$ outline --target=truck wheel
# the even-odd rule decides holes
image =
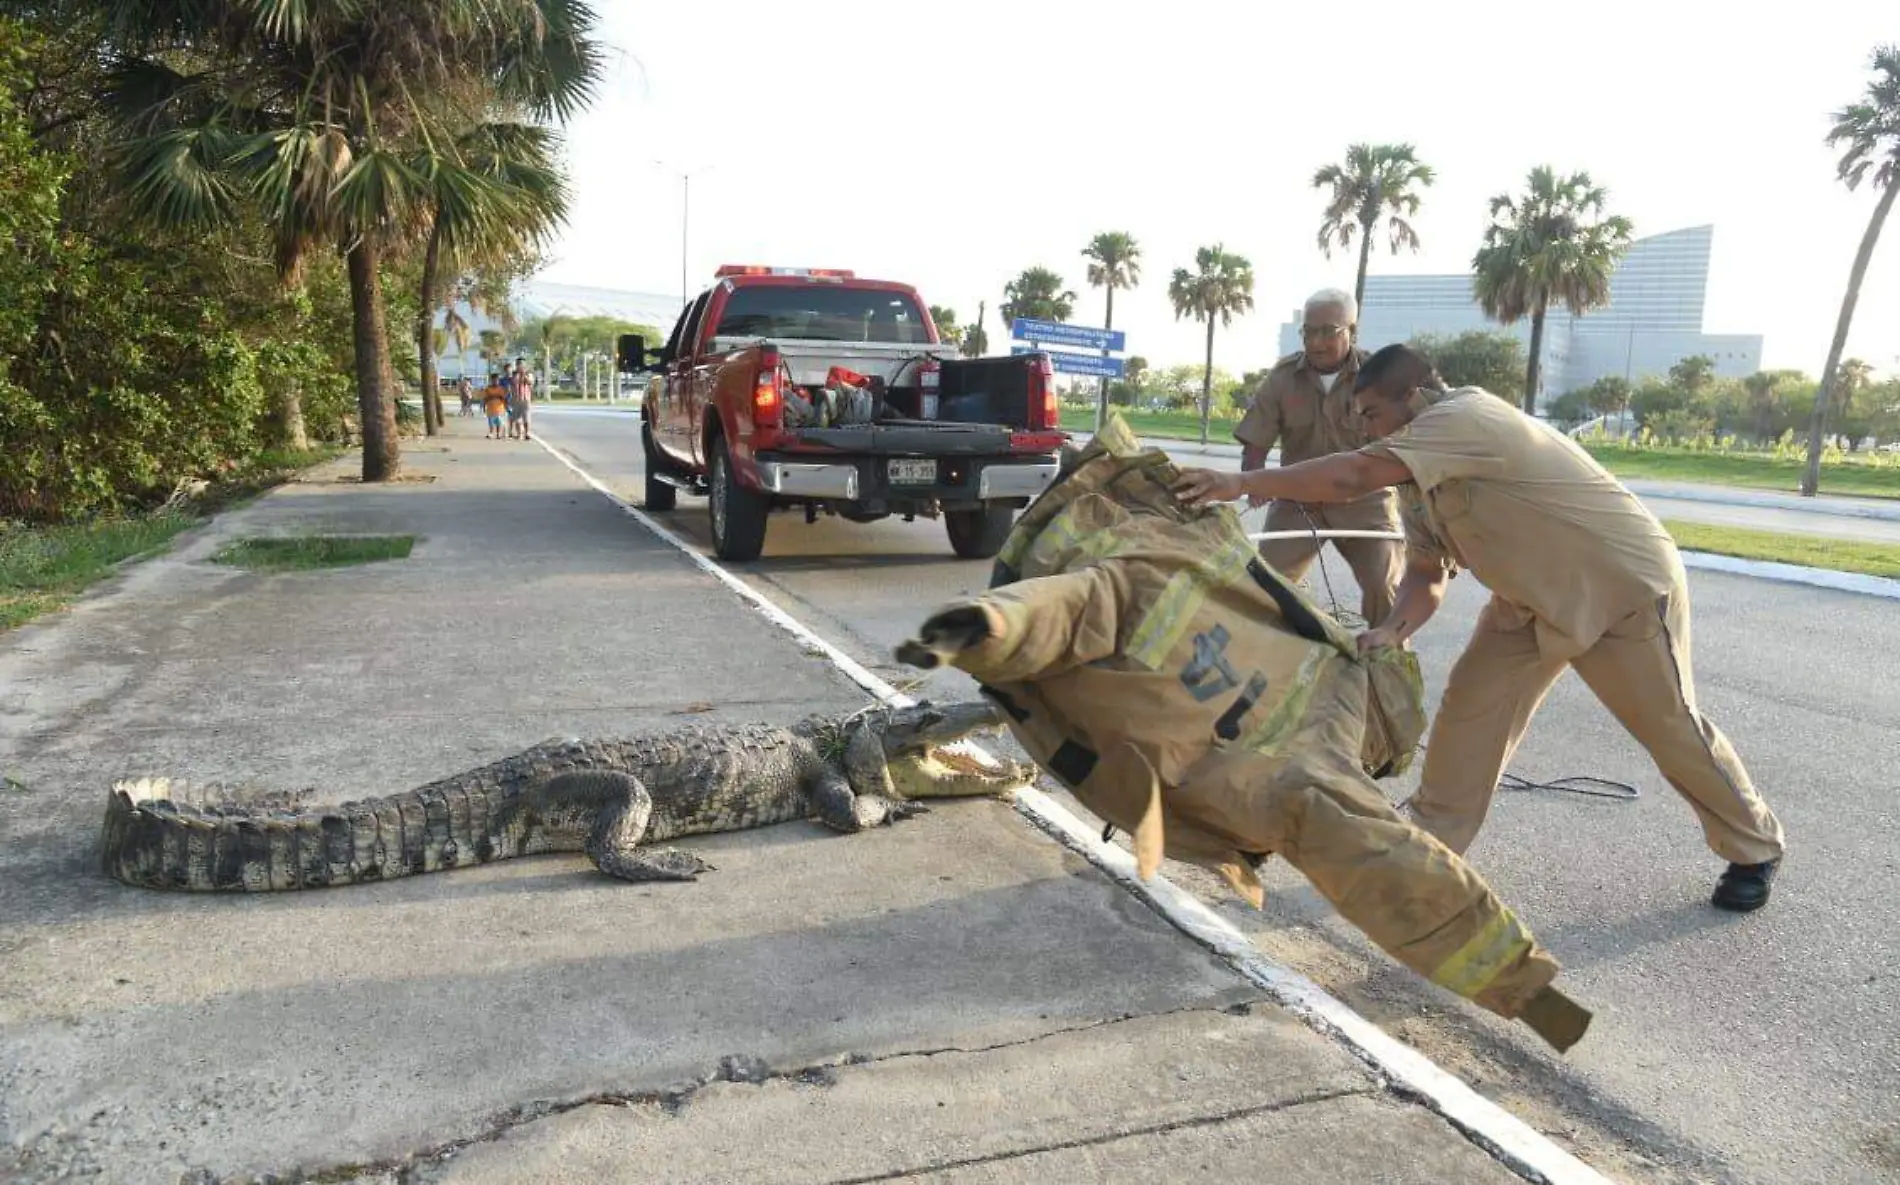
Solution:
[[[657,478],[658,470],[662,463],[651,437],[650,424],[642,422],[641,437],[645,460],[645,483],[644,506],[647,510],[659,512],[671,511],[676,507],[677,488]]]
[[[722,560],[743,562],[757,559],[761,553],[768,523],[769,500],[765,495],[745,488],[740,484],[731,461],[730,446],[722,436],[717,441],[712,452],[709,480],[709,507],[715,554]]]
[[[956,556],[967,559],[992,559],[1002,548],[1013,526],[1015,510],[1008,506],[986,506],[978,509],[946,511],[944,517],[947,534]]]

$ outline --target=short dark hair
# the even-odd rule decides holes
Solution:
[[[1421,387],[1443,392],[1446,388],[1431,359],[1421,351],[1407,344],[1397,343],[1382,348],[1370,355],[1358,370],[1353,389],[1357,393],[1382,384],[1401,382],[1406,390]]]

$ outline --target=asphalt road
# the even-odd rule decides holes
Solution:
[[[1900,745],[1900,616],[1890,601],[1716,573],[1692,573],[1701,705],[1729,734],[1790,835],[1790,854],[1769,909],[1739,918],[1705,904],[1720,862],[1706,850],[1691,814],[1574,675],[1559,681],[1519,752],[1514,771],[1537,780],[1587,773],[1636,785],[1641,797],[1625,802],[1546,791],[1503,793],[1470,856],[1566,965],[1569,990],[1599,1013],[1590,1037],[1561,1061],[1464,1002],[1410,977],[1343,924],[1290,868],[1274,865],[1265,912],[1249,910],[1196,870],[1170,864],[1168,874],[1222,910],[1261,945],[1616,1177],[1639,1182],[1900,1182],[1900,801],[1890,780]],[[788,611],[901,687],[921,673],[890,663],[890,650],[932,606],[985,585],[988,563],[954,560],[938,522],[860,524],[775,518],[763,560],[734,569]],[[637,416],[538,410],[538,432],[633,502],[641,495]],[[1438,618],[1417,641],[1434,700],[1486,594],[1469,577],[1458,580]],[[705,549],[704,500],[687,498],[662,521]],[[1775,512],[1682,502],[1681,509],[1748,526]],[[917,693],[948,698],[969,693],[969,680],[955,672],[933,675]],[[1335,556],[1326,566],[1341,604],[1357,602],[1348,570]],[[1895,524],[1854,522],[1862,533]]]

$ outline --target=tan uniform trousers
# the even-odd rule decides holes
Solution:
[[[1420,787],[1409,803],[1416,823],[1462,854],[1480,830],[1498,783],[1538,706],[1566,665],[1572,666],[1601,702],[1648,752],[1667,781],[1686,799],[1700,820],[1710,849],[1731,863],[1754,864],[1780,857],[1784,841],[1780,823],[1755,790],[1729,740],[1696,707],[1691,660],[1688,590],[1680,584],[1664,598],[1618,623],[1590,649],[1566,663],[1543,657],[1527,615],[1494,599],[1482,613],[1471,640],[1452,671],[1428,741]]]
[[[1310,537],[1264,540],[1259,546],[1262,559],[1294,584],[1301,582],[1323,546],[1330,543],[1347,563],[1361,591],[1360,613],[1368,625],[1376,628],[1389,615],[1405,565],[1403,543],[1395,540],[1359,539],[1317,540]],[[1276,500],[1270,504],[1265,529],[1269,531],[1352,530],[1399,531],[1399,526],[1390,498],[1338,505],[1308,505]]]

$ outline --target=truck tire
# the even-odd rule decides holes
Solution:
[[[712,449],[709,479],[709,508],[715,554],[722,560],[744,562],[756,559],[761,555],[768,523],[769,501],[767,495],[742,487],[732,464],[729,443],[720,435]]]
[[[659,479],[657,473],[662,463],[651,437],[651,427],[643,418],[641,437],[644,454],[644,471],[645,477],[644,508],[650,511],[664,512],[673,510],[676,506],[677,488]]]
[[[965,559],[991,559],[1001,550],[1013,526],[1015,510],[1008,506],[985,506],[977,509],[945,511],[944,518],[946,531],[955,555]]]

